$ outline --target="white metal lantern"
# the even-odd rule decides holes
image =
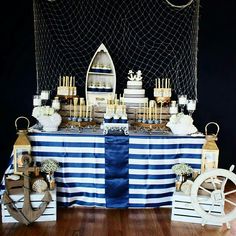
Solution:
[[[26,117],[20,116],[22,117],[18,117],[15,121],[15,128],[16,126],[18,136],[14,144],[14,148],[13,146],[14,152],[14,173],[17,174],[21,174],[23,173],[19,171],[19,168],[22,168],[24,163],[23,164],[24,160],[23,156],[26,154],[30,154],[31,152],[31,145],[27,135],[27,133],[29,126],[30,122],[29,121]],[[18,130],[17,123],[19,119],[24,119],[28,121],[27,129],[22,130]]]
[[[215,141],[217,141],[217,136],[219,132],[219,126],[218,124],[214,122],[209,122],[205,127],[205,135],[206,141],[204,145],[203,144],[202,153],[201,172],[202,173],[209,169],[218,168],[219,153],[219,149]],[[212,124],[217,126],[217,129],[216,134],[213,134],[209,135],[207,129],[209,125],[213,125]]]

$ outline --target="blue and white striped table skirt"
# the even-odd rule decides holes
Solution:
[[[106,172],[107,168],[106,163],[105,138],[103,135],[89,134],[35,133],[29,135],[32,146],[32,155],[38,163],[49,158],[57,160],[60,164],[60,168],[55,174],[57,185],[57,201],[59,206],[89,206],[108,207],[106,197]],[[175,187],[175,175],[171,169],[174,164],[184,162],[189,164],[195,169],[200,170],[202,146],[205,141],[204,137],[178,136],[158,136],[150,135],[146,136],[130,135],[128,142],[128,160],[127,164],[128,192],[127,202],[126,206],[132,208],[171,206],[172,202],[172,195]],[[114,206],[119,208],[119,204]],[[116,152],[119,153],[117,148]]]

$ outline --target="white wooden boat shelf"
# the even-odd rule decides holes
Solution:
[[[108,98],[110,99],[114,99],[115,92],[116,88],[116,74],[114,65],[111,57],[107,49],[104,44],[101,44],[95,53],[91,61],[87,71],[86,78],[86,82],[85,91],[87,103],[93,105],[102,105],[106,103]]]

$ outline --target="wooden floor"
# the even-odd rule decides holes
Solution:
[[[0,223],[0,236],[79,236],[236,236],[236,233],[231,235],[230,230],[227,230],[225,226],[220,227],[207,225],[203,226],[197,224],[177,222],[171,221],[171,208],[141,209],[112,209],[90,208],[75,207],[73,208],[57,208],[57,222],[36,222],[28,226],[18,223]],[[235,193],[231,200],[236,202]],[[233,190],[230,185],[226,190]]]
[[[145,236],[198,236],[208,236],[229,235],[230,232],[225,227],[207,226],[202,227],[201,225],[195,224],[176,222],[170,221],[171,209],[164,208],[154,209],[139,209],[119,210],[87,208],[58,208],[58,218],[57,222],[44,222],[38,223],[36,222],[29,226],[27,226],[17,223],[0,224],[0,235],[3,236],[69,236]]]

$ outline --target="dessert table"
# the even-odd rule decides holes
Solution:
[[[205,141],[204,136],[177,136],[166,134],[138,134],[132,133],[128,136],[105,136],[99,132],[85,133],[61,132],[50,133],[30,133],[29,137],[31,141],[33,158],[38,163],[46,159],[53,158],[59,162],[60,167],[55,174],[57,189],[57,200],[58,206],[70,207],[75,206],[82,206],[116,208],[141,208],[150,207],[171,206],[172,202],[172,197],[175,187],[175,175],[171,169],[174,164],[184,162],[189,164],[195,169],[200,170],[202,146]],[[13,171],[13,165],[11,160],[11,164],[6,171],[7,174]]]

